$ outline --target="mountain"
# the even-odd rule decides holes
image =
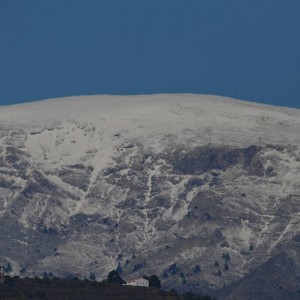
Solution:
[[[299,277],[300,207],[300,110],[275,107],[214,96],[180,94],[174,95],[124,96],[92,96],[55,99],[0,108],[0,264],[5,265],[12,275],[39,276],[45,272],[64,277],[72,276],[87,277],[91,274],[101,281],[110,270],[117,268],[127,280],[144,275],[156,274],[160,276],[164,288],[175,288],[181,291],[190,290],[202,293],[217,291],[219,299],[252,299],[253,292],[260,294],[263,280],[267,281],[269,289],[265,289],[264,299],[282,299],[283,293],[289,300],[300,295]]]

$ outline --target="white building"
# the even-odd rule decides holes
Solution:
[[[133,280],[126,283],[126,285],[135,286],[149,287],[149,280],[148,280],[144,278],[140,278],[140,279]]]

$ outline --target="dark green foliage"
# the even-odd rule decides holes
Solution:
[[[45,292],[42,290],[37,290],[34,295],[36,298],[44,298],[45,296]]]
[[[5,284],[9,285],[10,286],[14,286],[14,280],[10,277],[6,276],[4,280]]]
[[[43,272],[43,278],[53,278],[54,276],[52,272]]]
[[[206,221],[210,221],[212,218],[210,214],[206,213],[203,215],[204,220]]]
[[[189,291],[187,292],[186,292],[184,296],[185,298],[183,299],[194,299],[194,296],[193,292]]]
[[[229,254],[227,253],[223,253],[223,256],[222,256],[226,263],[231,260],[231,258]]]
[[[229,270],[229,267],[227,261],[226,261],[224,265],[224,270],[227,271]]]
[[[127,286],[106,282],[102,283],[96,281],[84,280],[69,280],[57,278],[50,279],[32,278],[6,277],[5,281],[10,281],[14,284],[11,287],[6,284],[0,285],[0,299],[22,300],[29,299],[38,300],[36,299],[55,300],[67,300],[65,299],[80,300],[118,299],[127,300],[197,300],[213,300],[207,296],[201,296],[190,293],[183,295],[178,294],[175,290],[170,291],[170,292],[157,289],[160,283],[159,278],[155,275],[153,275],[149,278],[151,283],[155,282],[155,288],[149,287],[151,288]]]
[[[159,289],[161,288],[161,283],[157,275],[151,275],[149,279],[149,286],[151,287],[155,287]]]
[[[31,291],[26,291],[25,290],[24,295],[30,299],[34,297]]]
[[[123,269],[119,261],[117,268],[116,269],[120,275],[121,274],[123,273]]]
[[[89,276],[89,279],[93,281],[97,280],[96,279],[96,277],[95,273],[91,272]]]
[[[178,295],[178,294],[176,290],[173,288],[169,291],[169,295],[172,296],[176,296],[176,300]]]
[[[193,292],[189,292],[191,291],[187,292],[181,297],[180,298],[180,299],[187,300],[215,300],[217,299],[213,299],[210,297],[205,295],[205,296],[194,295]]]
[[[74,274],[70,273],[66,275],[65,278],[65,279],[70,280],[74,280],[76,277],[78,279]]]
[[[122,285],[120,284],[125,284],[126,282],[122,279],[117,270],[112,270],[114,271],[109,272],[107,279],[107,282],[112,283],[118,284]]]
[[[169,266],[169,267],[166,271],[166,273],[169,273],[173,276],[177,274],[180,270],[177,266],[176,263],[173,263],[173,264]]]
[[[193,271],[195,272],[193,273],[200,273],[201,272],[201,268],[200,265],[197,265],[195,266]]]
[[[5,266],[4,270],[6,273],[10,273],[12,271],[12,267],[10,263],[8,263],[6,267]]]

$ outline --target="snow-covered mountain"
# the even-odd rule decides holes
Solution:
[[[92,96],[55,99],[12,106],[0,107],[0,258],[3,264],[11,266],[13,275],[37,276],[49,271],[57,276],[74,275],[84,277],[94,273],[99,281],[117,266],[125,279],[154,274],[159,275],[165,287],[196,291],[223,290],[219,297],[246,299],[239,290],[239,286],[258,286],[264,282],[256,273],[270,272],[268,291],[292,299],[299,296],[300,285],[300,110],[275,107],[219,97],[183,94],[178,95],[124,96]],[[277,262],[280,271],[274,267],[273,261]],[[290,268],[285,265],[282,261],[288,261]]]

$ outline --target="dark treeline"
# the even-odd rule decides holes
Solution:
[[[213,300],[208,296],[203,296],[195,295],[190,292],[182,295],[177,293],[175,290],[169,291],[164,291],[154,287],[139,287],[129,286],[108,282],[98,282],[86,279],[82,280],[75,278],[71,280],[58,278],[31,278],[5,277],[5,283],[0,285],[0,300],[26,300],[24,299],[62,300],[144,300]]]

